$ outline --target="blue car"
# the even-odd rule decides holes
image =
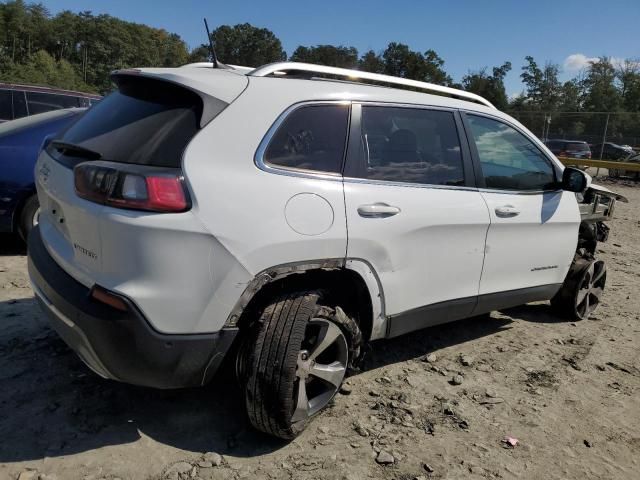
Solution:
[[[39,207],[34,180],[34,168],[40,148],[45,138],[64,129],[79,117],[87,109],[83,108],[74,108],[52,111],[15,120],[0,124],[0,232],[18,232],[25,240],[32,227],[36,224],[38,219]]]

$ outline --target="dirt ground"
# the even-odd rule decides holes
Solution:
[[[374,343],[363,371],[349,378],[347,388],[336,399],[333,406],[319,416],[298,439],[287,444],[256,433],[247,425],[238,391],[224,376],[208,388],[182,391],[157,391],[105,381],[91,373],[48,327],[33,298],[28,281],[24,248],[10,237],[0,237],[0,479],[215,479],[412,479],[417,478],[640,479],[640,184],[600,182],[628,196],[630,204],[618,204],[608,243],[601,245],[600,257],[608,262],[608,278],[604,301],[591,320],[573,323],[555,317],[546,304],[534,304],[430,329],[401,338]],[[519,439],[515,448],[507,448],[502,441],[507,435]],[[458,374],[461,385],[449,383]],[[375,460],[381,460],[394,461],[384,466]]]

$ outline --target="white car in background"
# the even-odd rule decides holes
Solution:
[[[563,167],[540,141],[518,122],[472,93],[404,79],[308,64],[278,63],[251,70],[196,65],[173,69],[134,69],[113,72],[117,88],[68,130],[45,146],[36,167],[41,220],[29,240],[29,270],[35,294],[60,335],[99,376],[160,389],[200,385],[210,382],[224,358],[232,355],[245,395],[249,419],[256,428],[283,438],[294,438],[337,392],[349,368],[357,362],[364,342],[393,337],[431,326],[533,301],[549,300],[570,318],[586,318],[598,304],[606,279],[605,264],[594,257],[596,242],[607,239],[605,221],[613,211],[616,195],[593,185],[582,171]]]

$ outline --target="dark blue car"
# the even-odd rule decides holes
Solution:
[[[17,232],[25,239],[33,226],[37,223],[39,206],[34,183],[34,166],[41,146],[46,136],[54,134],[65,128],[87,109],[81,108],[74,108],[47,112],[0,124],[0,232]]]

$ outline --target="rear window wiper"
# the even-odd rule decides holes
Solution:
[[[92,160],[99,160],[102,156],[101,154],[95,151],[85,148],[81,146],[70,143],[58,140],[51,141],[51,146],[61,153],[65,155],[70,156],[80,157]]]

